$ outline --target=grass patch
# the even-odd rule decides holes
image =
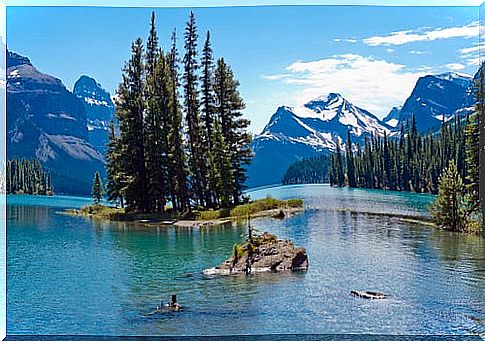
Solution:
[[[281,200],[268,196],[268,197],[243,204],[238,205],[230,210],[226,209],[220,209],[216,210],[210,209],[205,210],[201,209],[192,211],[183,215],[179,214],[173,214],[169,209],[167,212],[143,213],[131,212],[124,209],[98,204],[93,204],[85,206],[78,210],[71,210],[67,213],[78,215],[90,216],[96,218],[118,221],[129,221],[144,220],[155,221],[180,219],[189,220],[209,221],[214,220],[231,217],[238,218],[245,218],[250,215],[277,209],[291,209],[303,207],[303,200],[297,199]]]
[[[214,209],[209,209],[207,210],[199,211],[194,213],[195,219],[198,220],[208,221],[209,220],[214,220],[222,218],[225,218],[229,216],[229,211],[226,209],[212,210]]]
[[[292,208],[296,208],[303,207],[303,200],[299,199],[295,199],[283,200],[278,199],[268,196],[268,197],[251,202],[246,204],[242,204],[235,207],[230,211],[230,217],[245,217],[249,215],[265,211],[276,209]]]
[[[90,215],[95,216],[101,218],[110,219],[114,218],[115,215],[125,213],[124,209],[114,208],[116,207],[111,207],[99,204],[93,204],[91,205],[84,206],[79,210],[79,214],[84,215]]]

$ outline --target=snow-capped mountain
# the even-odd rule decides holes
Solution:
[[[38,71],[27,58],[8,51],[7,56],[7,154],[8,158],[37,158],[52,174],[54,190],[58,193],[89,194],[93,175],[95,171],[104,172],[104,157],[88,141],[88,133],[86,115],[81,101],[66,88],[59,79]]]
[[[443,120],[447,121],[459,111],[462,113],[472,110],[474,105],[473,86],[473,77],[466,74],[454,72],[450,72],[438,75],[430,75],[419,78],[410,96],[401,108],[393,108],[386,118],[382,121],[388,125],[398,130],[406,121],[410,121],[413,114],[415,115],[418,130],[422,132],[430,131],[439,127]]]
[[[335,151],[337,140],[344,147],[348,131],[350,131],[354,143],[362,143],[366,136],[373,134],[383,135],[392,134],[391,127],[383,123],[373,114],[352,104],[339,94],[332,93],[328,95],[317,98],[300,107],[280,106],[261,133],[255,137],[252,143],[252,148],[255,156],[251,165],[248,170],[248,187],[254,187],[278,183],[289,164],[304,157],[314,156],[318,153]]]
[[[103,154],[105,154],[108,140],[110,122],[114,118],[115,108],[110,95],[96,80],[88,76],[83,75],[78,79],[74,85],[73,92],[82,102],[86,113],[88,134],[89,142],[99,151]]]

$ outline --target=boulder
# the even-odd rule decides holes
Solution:
[[[247,241],[241,245],[235,245],[231,257],[218,266],[204,270],[202,274],[209,275],[219,275],[246,274],[264,272],[299,271],[308,269],[308,259],[306,251],[303,247],[295,247],[290,240],[281,240],[269,233],[265,233],[252,239],[252,242]]]

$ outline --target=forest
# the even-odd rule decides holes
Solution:
[[[301,184],[322,183],[329,183],[329,172],[331,161],[330,155],[321,154],[315,157],[304,158],[293,163],[288,167],[281,180],[283,185]]]
[[[31,161],[26,159],[13,159],[11,160],[7,160],[6,165],[6,194],[19,194],[42,195],[53,195],[53,190],[50,173],[45,171],[40,163],[36,158]]]
[[[145,46],[139,37],[131,46],[131,56],[123,68],[122,80],[117,91],[116,110],[116,122],[112,123],[107,152],[107,179],[106,190],[109,200],[132,211],[143,212],[164,212],[169,201],[173,212],[189,212],[195,208],[230,208],[242,202],[246,175],[246,168],[253,156],[250,148],[251,136],[247,129],[250,122],[241,116],[245,105],[238,90],[239,84],[231,68],[222,57],[215,60],[209,30],[205,35],[202,51],[198,50],[198,33],[194,15],[191,11],[184,32],[184,55],[179,59],[176,30],[172,32],[170,49],[165,50],[160,46],[153,12],[151,18],[151,28]]]
[[[348,132],[344,151],[337,139],[335,152],[329,155],[302,160],[290,165],[282,179],[282,184],[311,183],[322,183],[328,178],[330,185],[338,187],[365,188],[437,194],[437,198],[430,211],[439,225],[452,230],[461,230],[475,229],[481,219],[479,189],[479,115],[483,109],[483,66],[479,71],[479,79],[476,86],[476,106],[474,111],[464,117],[458,116],[447,122],[443,122],[438,132],[423,134],[417,132],[415,116],[402,126],[398,136],[376,135],[366,138],[363,145],[353,144],[350,132]]]

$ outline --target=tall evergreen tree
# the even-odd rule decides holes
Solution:
[[[347,174],[347,181],[348,185],[351,189],[356,187],[355,166],[353,152],[352,147],[352,143],[351,139],[350,130],[348,130],[347,133],[346,155],[346,160],[347,168],[346,166]]]
[[[479,75],[475,90],[477,99],[476,103],[475,110],[467,119],[467,124],[465,130],[466,160],[465,158],[466,166],[466,175],[465,179],[466,195],[468,205],[470,213],[476,212],[480,207],[480,203],[479,184],[480,180],[479,173],[480,163],[479,159],[480,149],[480,129],[479,114],[483,109],[480,102],[484,102],[479,98],[483,96],[484,91],[483,87],[484,85],[483,80],[484,76],[483,65],[479,70]]]
[[[184,92],[184,106],[186,118],[189,150],[189,168],[192,179],[191,181],[194,199],[200,205],[204,206],[204,193],[206,178],[206,172],[203,151],[202,131],[199,113],[198,86],[198,81],[197,72],[198,68],[197,57],[197,42],[198,36],[194,13],[190,11],[189,19],[186,25],[185,32],[185,53],[183,61],[184,63],[183,84]]]
[[[217,63],[214,75],[215,112],[220,123],[223,137],[230,153],[229,157],[231,165],[233,177],[233,183],[231,191],[233,204],[237,205],[241,199],[242,193],[245,188],[246,172],[246,168],[252,160],[252,152],[250,148],[251,136],[247,130],[249,126],[250,121],[242,117],[242,110],[246,107],[238,91],[239,83],[235,78],[232,70],[225,62],[223,58],[220,58]]]
[[[431,213],[440,226],[455,231],[462,231],[466,229],[466,215],[463,209],[463,199],[462,195],[463,191],[463,182],[461,177],[458,172],[456,164],[453,159],[440,177],[438,195],[435,201],[431,207]]]
[[[178,91],[179,84],[178,57],[176,31],[174,30],[172,34],[172,45],[170,53],[168,57],[170,73],[171,89],[171,100],[169,103],[169,129],[167,133],[169,150],[168,166],[173,172],[173,176],[168,177],[172,183],[171,199],[174,211],[179,211],[183,212],[190,210],[190,206],[187,185],[187,171],[186,158],[184,148],[182,132],[182,113],[180,107]]]
[[[124,194],[126,183],[124,180],[124,173],[122,167],[122,149],[118,138],[115,133],[114,122],[111,122],[106,157],[106,169],[107,177],[106,190],[109,201],[119,203],[123,209],[124,205]]]
[[[213,206],[215,198],[214,190],[217,180],[214,171],[214,164],[210,161],[214,159],[210,157],[211,152],[213,155],[214,115],[214,103],[213,80],[213,53],[210,40],[210,32],[207,30],[206,38],[203,49],[201,64],[202,70],[201,84],[202,100],[201,116],[203,128],[203,140],[204,154],[209,156],[207,159],[207,173],[206,175],[207,179],[206,186],[204,193],[206,203],[209,207]]]
[[[145,162],[145,139],[144,116],[145,107],[144,92],[144,81],[143,48],[142,41],[139,37],[132,45],[132,56],[123,69],[123,79],[118,89],[118,97],[116,109],[117,118],[119,122],[120,132],[121,157],[120,160],[126,179],[125,199],[130,208],[140,211],[145,212],[149,210],[149,197],[147,191],[147,172]]]
[[[95,204],[99,204],[101,201],[104,195],[104,191],[103,186],[100,175],[98,171],[96,171],[93,180],[92,190],[92,194],[93,200]]]
[[[167,94],[162,90],[165,82],[163,72],[159,66],[160,62],[164,62],[162,52],[158,50],[158,39],[155,24],[155,15],[152,11],[150,34],[147,41],[147,45],[145,55],[145,102],[145,128],[146,132],[145,137],[145,159],[146,163],[149,200],[149,210],[164,211],[169,184],[167,171],[167,144],[165,132],[167,128],[167,124],[166,120],[167,112],[163,105],[166,100]]]

